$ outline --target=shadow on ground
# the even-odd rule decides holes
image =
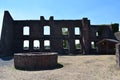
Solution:
[[[59,69],[65,66],[61,65],[63,64],[58,63],[57,65],[53,67],[45,68],[44,67],[42,68],[36,67],[32,68],[34,67],[30,68],[25,68],[15,67],[16,69],[26,71],[39,71],[48,70],[52,70]]]
[[[10,57],[0,57],[2,60],[7,61],[14,59],[13,58],[13,56],[8,56]]]

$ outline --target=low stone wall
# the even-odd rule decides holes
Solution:
[[[116,44],[116,58],[117,68],[120,68],[120,43]]]
[[[57,60],[58,58],[57,53],[52,53],[48,52],[50,53],[39,52],[35,53],[33,52],[31,53],[20,53],[14,54],[14,65],[16,69],[20,69],[31,70],[42,69],[46,69],[55,68],[57,65]]]

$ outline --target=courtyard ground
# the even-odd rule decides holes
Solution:
[[[120,71],[117,67],[116,69],[116,60],[115,55],[92,55],[86,56],[87,55],[83,56],[59,56],[58,58],[58,62],[64,66],[61,68],[50,70],[34,71],[27,71],[17,70],[14,68],[14,64],[13,59],[10,60],[0,59],[0,80],[120,80]]]

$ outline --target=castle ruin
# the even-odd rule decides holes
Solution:
[[[112,40],[112,39],[116,40],[115,35],[114,37],[114,32],[117,32],[118,30],[118,26],[119,26],[116,22],[115,24],[99,25],[92,25],[91,26],[90,21],[88,18],[84,18],[79,20],[54,20],[54,16],[50,16],[49,20],[47,20],[42,16],[41,15],[40,20],[14,20],[8,11],[5,11],[4,14],[2,30],[1,37],[1,55],[5,55],[5,56],[9,55],[13,55],[14,53],[39,52],[57,52],[60,54],[89,54],[93,53],[97,54],[103,52],[103,54],[106,49],[105,47],[101,52],[99,51],[99,47],[96,45],[99,45],[99,41],[100,41],[104,39],[108,39],[108,41],[117,42]],[[114,49],[113,51],[112,49],[112,53],[115,53]],[[38,45],[37,47],[35,44],[35,43]],[[102,44],[105,42],[103,40],[103,43]],[[26,42],[26,47],[25,45]]]

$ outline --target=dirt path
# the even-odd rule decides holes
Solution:
[[[63,65],[64,67],[57,69],[51,70],[35,71],[26,71],[16,70],[14,67],[13,60],[7,61],[0,60],[0,80],[120,80],[120,70],[116,69],[115,64],[116,66],[115,57],[114,55],[108,55],[100,56],[102,55],[96,56],[92,55],[94,56],[59,56],[59,63]]]

